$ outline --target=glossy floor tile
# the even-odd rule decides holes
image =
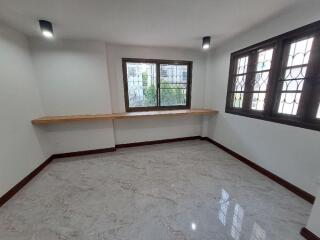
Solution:
[[[189,239],[214,240],[289,240],[301,239],[299,232],[306,222],[311,209],[311,205],[277,184],[253,170],[216,147],[204,141],[197,140],[182,142],[122,149],[112,153],[75,158],[56,160],[50,165],[11,200],[0,209],[0,239],[9,240],[106,240],[185,240]]]

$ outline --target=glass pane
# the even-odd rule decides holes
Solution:
[[[273,54],[273,48],[266,50],[264,50],[260,51],[258,55],[258,59],[256,71],[260,71],[269,70],[271,67],[272,58]]]
[[[244,56],[246,57],[239,58],[237,64],[236,74],[242,74],[247,73],[248,61],[249,57],[248,56]]]
[[[300,65],[306,65],[309,63],[310,55],[314,37],[310,37],[305,39],[296,41],[290,44],[290,47],[286,69],[284,73],[283,79],[282,92],[280,97],[280,101],[278,109],[278,113],[293,115],[297,114],[300,98],[306,76],[307,66],[299,67],[293,67]]]
[[[285,73],[284,80],[299,79],[304,79],[306,76],[307,67],[299,67],[297,68],[292,68],[286,69]]]
[[[160,106],[169,106],[186,105],[187,98],[186,93],[187,95],[188,72],[188,65],[179,65],[161,64],[160,67]]]
[[[233,102],[233,107],[236,108],[242,108],[243,99],[244,95],[244,93],[233,93],[232,104]]]
[[[156,78],[156,64],[150,63],[127,63],[127,77],[128,89],[129,107],[148,107],[157,105],[157,101]]]
[[[251,109],[260,111],[264,110],[264,103],[265,97],[265,93],[254,93],[252,99]]]
[[[239,75],[241,76],[236,76],[235,81],[235,86],[234,91],[244,91],[245,87],[246,75]]]
[[[265,50],[260,50],[258,53],[258,57],[257,61],[255,77],[252,83],[251,83],[253,87],[253,90],[258,92],[252,95],[251,109],[254,110],[260,111],[264,110],[264,102],[267,89],[267,87],[269,79],[269,71],[271,67],[273,52],[273,48]]]
[[[282,90],[285,91],[301,91],[303,87],[304,81],[305,80],[293,80],[291,81],[284,81],[283,83]]]
[[[320,103],[318,109],[317,113],[316,118],[320,118]]]
[[[255,77],[254,86],[254,91],[265,91],[267,90],[267,86],[269,78],[269,72],[263,72],[259,73],[256,73]]]
[[[299,103],[300,99],[301,93],[293,93],[283,92],[282,94],[281,92],[280,105],[279,103],[278,113],[280,113],[292,115],[296,115],[297,113]]]
[[[288,67],[293,66],[299,65],[306,64],[309,62],[310,54],[312,46],[313,40],[315,38],[311,37],[306,39],[305,39],[294,42],[290,44],[290,48],[287,65]]]

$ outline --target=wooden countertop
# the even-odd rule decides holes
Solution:
[[[133,112],[118,113],[106,114],[84,115],[76,115],[54,116],[47,116],[35,119],[30,122],[35,125],[45,125],[58,123],[78,121],[86,121],[109,120],[125,119],[136,118],[145,118],[150,117],[167,116],[190,115],[211,115],[219,111],[208,109],[186,109],[184,110],[175,110],[155,111]]]

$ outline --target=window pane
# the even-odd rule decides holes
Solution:
[[[309,62],[310,54],[312,46],[313,41],[313,37],[311,37],[309,38],[291,43],[290,48],[289,55],[288,59],[287,66],[294,66],[299,65],[306,64]]]
[[[236,74],[242,74],[247,73],[248,61],[249,57],[248,56],[244,56],[246,57],[239,58],[237,64]]]
[[[254,91],[265,91],[267,90],[267,86],[269,77],[269,72],[264,72],[260,73],[256,73],[255,77],[254,86]]]
[[[156,64],[146,63],[127,63],[127,75],[128,89],[129,107],[148,107],[157,105],[157,101],[156,78]]]
[[[241,76],[237,76],[235,80],[235,86],[234,91],[244,91],[245,87],[246,75],[239,75]]]
[[[264,50],[259,52],[257,66],[256,70],[258,71],[269,70],[271,67],[272,58],[273,54],[273,48],[270,49],[266,50]]]
[[[264,104],[267,87],[269,79],[269,72],[271,67],[273,52],[273,48],[265,50],[260,50],[258,53],[258,57],[257,61],[255,77],[253,83],[252,82],[253,87],[253,91],[257,92],[252,94],[251,110],[263,111],[264,109]]]
[[[234,93],[233,95],[232,102],[233,102],[232,106],[235,108],[242,108],[244,93]]]
[[[285,114],[296,115],[297,113],[299,103],[300,99],[301,93],[291,93],[285,92],[281,94],[281,97],[278,112],[281,113]]]
[[[307,70],[313,41],[313,36],[305,39],[296,41],[290,44],[290,48],[287,62],[282,79],[282,86],[279,106],[278,109],[278,113],[293,115],[296,115],[298,110],[300,100],[301,92],[302,92]],[[304,65],[306,66],[299,66]]]
[[[285,71],[285,73],[284,80],[299,79],[304,79],[306,75],[306,73],[307,67],[300,67],[296,68],[290,68]]]
[[[283,83],[282,90],[285,91],[294,91],[298,90],[301,91],[303,87],[304,80],[295,80],[291,81],[284,81]]]
[[[320,118],[320,103],[318,109],[317,113],[316,118]]]
[[[245,85],[247,77],[248,64],[249,56],[245,56],[237,59],[235,75],[233,79],[234,86],[233,87],[233,91],[238,93],[233,93],[231,99],[232,103],[232,107],[237,108],[242,108],[244,93],[245,89]]]
[[[188,78],[188,65],[181,65],[161,64],[160,67],[160,106],[175,106],[179,105],[186,106],[186,98]]]
[[[264,108],[265,93],[261,92],[262,93],[254,93],[252,99],[252,104],[251,108],[255,110],[262,111]]]

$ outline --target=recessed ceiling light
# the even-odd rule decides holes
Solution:
[[[54,35],[53,30],[52,23],[46,20],[39,20],[40,29],[43,36],[47,38],[53,38]]]
[[[210,48],[210,44],[211,38],[210,36],[205,36],[204,38],[203,36],[202,47],[205,51],[206,50]]]

